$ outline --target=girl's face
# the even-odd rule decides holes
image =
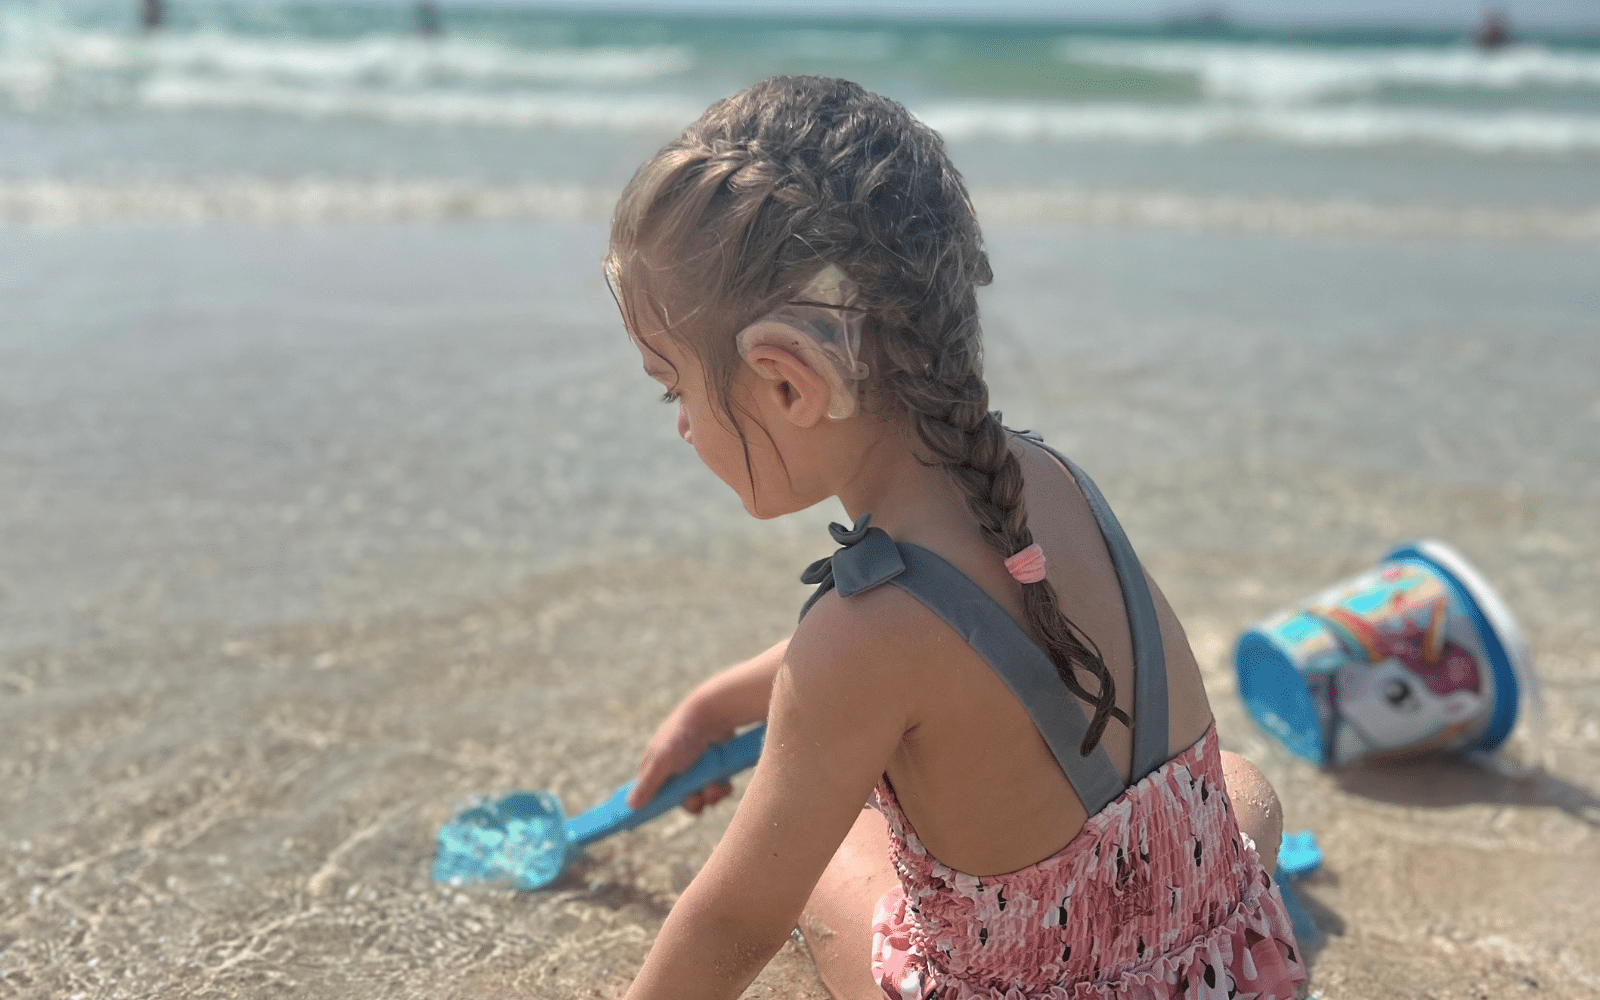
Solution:
[[[677,427],[680,437],[693,446],[702,462],[739,495],[748,513],[759,518],[778,516],[793,509],[768,509],[780,497],[771,487],[783,482],[784,477],[767,474],[773,466],[782,467],[770,442],[760,433],[747,435],[749,464],[746,460],[746,443],[719,406],[698,359],[664,334],[655,334],[646,342],[635,336],[632,341],[640,353],[645,372],[666,389],[663,399],[678,405]],[[737,405],[742,394],[750,393],[745,376],[754,376],[743,367],[734,387],[734,400]],[[768,487],[757,491],[752,472]]]

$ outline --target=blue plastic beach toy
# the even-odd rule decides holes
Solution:
[[[1296,833],[1283,832],[1278,855],[1278,866],[1285,875],[1297,877],[1314,873],[1322,863],[1322,854],[1311,831],[1306,830]]]
[[[515,792],[496,800],[486,800],[460,814],[440,828],[432,877],[434,882],[458,886],[483,882],[523,889],[543,889],[558,879],[568,859],[580,848],[641,824],[673,808],[706,785],[725,780],[757,763],[767,727],[763,724],[726,743],[712,746],[690,769],[668,780],[649,803],[634,810],[625,801],[636,782],[625,783],[600,805],[567,820],[557,799],[548,792]]]
[[[1405,544],[1389,551],[1375,567],[1270,616],[1241,634],[1235,653],[1239,695],[1258,724],[1295,755],[1323,767],[1343,766],[1365,759],[1434,751],[1492,752],[1509,738],[1524,702],[1537,706],[1537,680],[1525,639],[1512,613],[1486,579],[1458,552],[1441,542],[1425,540]]]
[[[1314,873],[1322,864],[1322,854],[1310,830],[1293,833],[1285,832],[1282,836],[1274,878],[1296,935],[1302,947],[1316,939],[1319,933],[1317,926],[1301,904],[1292,886],[1293,881],[1300,877]]]

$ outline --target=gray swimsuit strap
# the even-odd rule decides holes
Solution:
[[[801,616],[831,588],[845,597],[892,582],[925,605],[960,634],[993,668],[1026,709],[1090,816],[1095,814],[1124,791],[1124,785],[1102,744],[1085,757],[1078,752],[1089,724],[1079,703],[1064,685],[1052,661],[992,598],[951,563],[921,546],[895,543],[887,533],[870,526],[870,515],[863,515],[850,530],[831,524],[830,533],[845,548],[808,568],[801,580],[819,587],[801,611]],[[1165,762],[1167,755],[1165,673],[1159,630],[1147,584],[1124,534],[1099,492],[1079,469],[1062,459],[1089,499],[1116,568],[1127,604],[1134,643],[1136,675],[1133,773],[1135,782]],[[1138,586],[1129,587],[1129,565]],[[1153,684],[1143,679],[1154,674]]]
[[[1129,540],[1101,492],[1088,475],[1071,460],[1043,442],[1038,435],[1026,431],[1021,435],[1054,456],[1070,473],[1084,495],[1097,522],[1116,571],[1131,632],[1135,688],[1131,773],[1134,783],[1154,771],[1169,759],[1167,673],[1159,621],[1147,580]]]

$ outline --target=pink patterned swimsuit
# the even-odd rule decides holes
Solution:
[[[1091,818],[1067,846],[1049,858],[1009,874],[979,878],[946,867],[925,850],[903,813],[886,778],[876,789],[875,804],[888,821],[892,860],[902,883],[880,900],[873,925],[873,973],[891,1000],[995,1000],[1109,998],[1287,998],[1304,979],[1289,918],[1254,848],[1239,833],[1224,786],[1214,726],[1198,742],[1131,787]]]
[[[878,785],[873,802],[887,820],[900,885],[883,896],[874,915],[873,971],[888,1000],[1178,1000],[1285,1000],[1306,978],[1281,896],[1263,868],[1254,846],[1239,833],[1226,791],[1214,724],[1194,745],[1169,760],[1165,658],[1152,597],[1135,554],[1096,486],[1072,462],[1052,451],[1083,492],[1098,522],[1119,579],[1132,638],[1134,670],[1132,785],[1125,787],[1103,746],[1080,753],[1088,721],[1047,656],[988,594],[935,552],[897,543],[863,516],[852,529],[829,528],[843,549],[809,567],[802,579],[819,587],[801,614],[830,589],[846,598],[888,583],[906,591],[951,626],[995,669],[1028,712],[1091,818],[1059,853],[1013,873],[981,878],[955,871],[928,854],[905,817],[886,776]]]

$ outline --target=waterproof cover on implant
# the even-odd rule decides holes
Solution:
[[[737,336],[738,353],[748,361],[751,348],[769,345],[793,352],[824,379],[831,391],[827,415],[834,420],[852,416],[858,408],[860,383],[868,376],[867,366],[859,360],[862,311],[853,305],[858,288],[838,266],[830,264],[822,268],[794,297],[743,329]],[[776,378],[776,374],[754,365],[765,378]]]

